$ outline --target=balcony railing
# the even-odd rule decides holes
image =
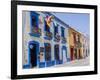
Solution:
[[[60,42],[65,43],[67,42],[67,41],[65,37],[62,37],[62,41]]]
[[[51,40],[52,38],[52,33],[50,32],[45,31],[45,39]]]
[[[40,37],[41,35],[41,29],[37,27],[32,27],[30,35],[37,37]]]
[[[60,40],[60,35],[58,34],[57,33],[54,37],[54,41],[59,42]]]
[[[82,47],[82,43],[78,41],[76,41],[76,44],[75,44],[77,48],[81,48]]]

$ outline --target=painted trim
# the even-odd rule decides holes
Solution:
[[[48,61],[46,61],[46,56],[45,57],[45,65],[46,67],[53,66],[54,65],[54,61],[51,59]],[[49,43],[44,43],[44,52],[46,55],[45,47],[45,45],[50,44],[51,47],[51,44]],[[51,53],[50,52],[50,54],[51,54]]]
[[[36,62],[38,67],[39,63],[38,57],[39,51],[39,43],[35,41],[29,41],[28,46],[28,63],[23,66],[24,68],[31,68],[30,57],[30,44],[36,44],[36,49],[37,53],[36,51],[37,62]],[[26,66],[25,67],[25,65],[26,65]],[[28,64],[28,67],[27,66]]]
[[[44,68],[45,66],[45,62],[39,62],[39,68]]]
[[[33,11],[31,11],[30,14],[30,23],[31,23],[30,28],[31,30],[30,31],[32,34],[32,16],[35,16],[36,18],[36,24],[38,28],[39,26],[38,27],[39,22],[38,18],[39,14]]]
[[[30,67],[30,65],[28,64],[24,64],[23,67],[23,69],[29,69]]]
[[[36,34],[31,32],[31,33],[28,34],[31,36],[40,37],[42,35],[40,34]]]
[[[47,36],[45,36],[44,39],[48,40],[52,40],[53,39]]]
[[[56,26],[54,22],[53,21],[54,30],[54,34],[55,36],[57,32],[58,34],[59,28],[58,29],[59,25],[59,24],[56,23]],[[56,30],[55,31],[55,29],[56,29]]]
[[[54,65],[55,64],[54,61],[47,61],[46,63],[46,67],[49,67]]]
[[[61,64],[64,62],[61,60],[58,61],[56,61],[56,65]]]
[[[26,68],[31,68],[30,62],[30,58],[29,49],[29,42],[28,45],[28,55],[27,62],[28,60],[27,64],[25,64],[24,63],[23,68],[28,69]]]
[[[61,36],[64,37],[65,37],[65,28],[63,27],[61,27]]]
[[[60,53],[60,45],[59,44],[55,44],[54,47],[54,54],[55,64],[59,64],[60,62],[60,60],[56,60],[55,57],[56,53],[55,55],[55,46],[58,45],[59,47],[59,52],[58,56]],[[60,57],[60,56],[59,55],[59,57]]]
[[[50,44],[50,48],[51,46],[51,44],[49,43],[44,43],[44,53],[46,54],[45,46],[48,44]],[[45,59],[46,61],[46,57],[45,55]],[[51,52],[50,53],[51,55]],[[50,60],[51,60],[51,59],[50,58]]]
[[[62,46],[62,64],[63,62],[63,50],[65,50],[66,52],[66,60],[67,60],[67,56],[68,52],[67,54],[67,47],[66,46]],[[67,61],[66,61],[66,62],[67,62]]]

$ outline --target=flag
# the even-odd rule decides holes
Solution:
[[[50,27],[52,20],[53,19],[55,18],[52,16],[46,16],[46,22],[49,27]]]

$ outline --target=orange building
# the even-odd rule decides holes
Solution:
[[[81,39],[81,33],[78,32],[74,29],[70,27],[69,27],[68,31],[69,35],[69,46],[70,54],[70,58],[71,60],[80,59],[82,58],[82,39],[81,41],[82,37]]]

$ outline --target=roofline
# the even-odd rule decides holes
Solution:
[[[72,27],[64,22],[60,19],[51,13],[47,12],[43,12],[49,14],[49,15],[53,15],[55,18],[56,19],[66,26],[68,28],[72,29],[77,32],[81,34],[82,34],[82,33],[76,30]]]
[[[49,14],[49,15],[53,15],[55,18],[57,20],[67,27],[69,27],[69,25],[64,22],[53,14],[49,12],[43,12]]]
[[[76,32],[77,32],[83,36],[88,37],[86,36],[82,33],[83,32],[78,31],[64,22],[60,19],[51,13],[49,12],[42,12],[50,15],[53,15],[55,18],[56,19],[63,24],[68,28],[69,28],[75,31]]]

